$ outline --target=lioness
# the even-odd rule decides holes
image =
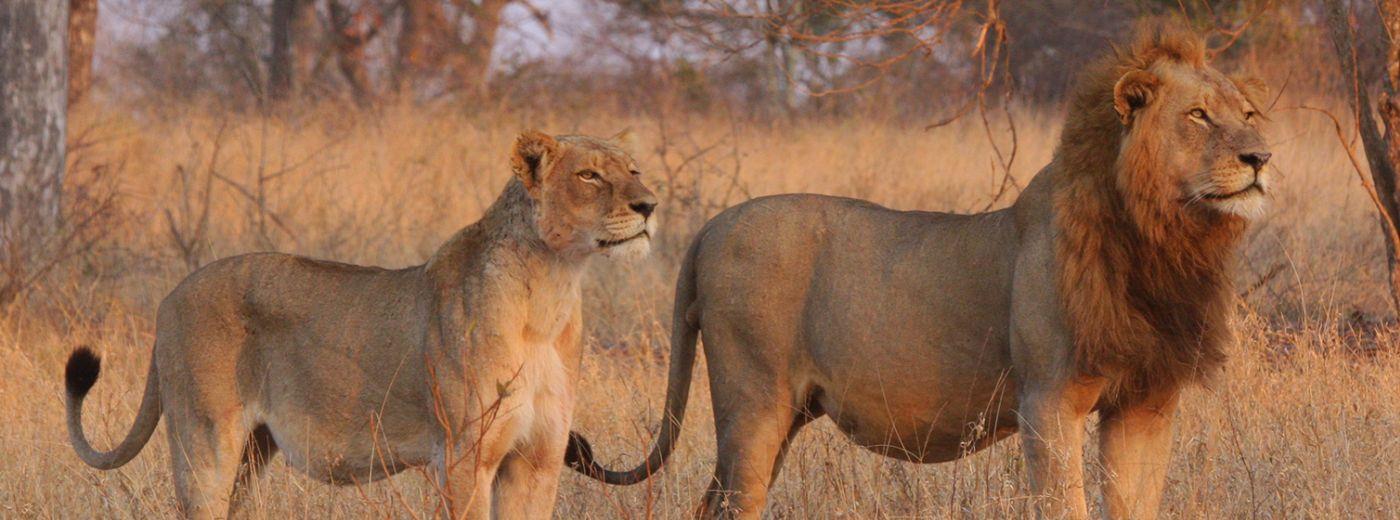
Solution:
[[[412,466],[429,465],[439,477],[444,496],[439,510],[452,517],[489,518],[493,508],[505,518],[550,517],[573,410],[573,384],[581,354],[580,276],[592,254],[638,256],[649,251],[656,198],[640,179],[634,160],[613,141],[581,136],[550,136],[530,130],[517,137],[510,161],[515,176],[480,220],[457,233],[423,265],[394,271],[277,254],[250,254],[214,262],[186,278],[160,303],[154,349],[145,394],[134,426],[120,445],[110,452],[94,451],[82,430],[81,403],[99,374],[99,359],[84,348],[71,354],[66,369],[68,428],[71,442],[84,463],[103,470],[125,465],[143,448],[164,411],[170,440],[172,466],[181,512],[192,518],[210,518],[232,513],[243,490],[277,451],[285,454],[289,464],[318,479],[337,484],[363,483],[387,477]]]
[[[698,333],[703,333],[717,433],[718,462],[702,511],[714,516],[758,517],[790,443],[804,425],[826,414],[858,444],[904,461],[935,462],[956,459],[1020,431],[1036,502],[1048,517],[1087,517],[1081,462],[1082,429],[1088,413],[1099,412],[1108,514],[1114,518],[1154,518],[1169,457],[1172,419],[1180,390],[1222,362],[1222,345],[1230,340],[1228,264],[1247,222],[1261,213],[1270,184],[1268,149],[1258,129],[1263,91],[1257,80],[1231,80],[1207,64],[1199,37],[1161,25],[1145,31],[1130,49],[1099,61],[1080,78],[1056,154],[1009,209],[973,215],[893,211],[859,200],[812,195],[775,196],[753,200],[720,213],[699,232],[680,270],[673,316],[672,351],[664,421],[647,461],[627,473],[600,468],[583,438],[574,436],[569,456],[575,469],[610,483],[633,484],[659,469],[675,445],[686,404]]]

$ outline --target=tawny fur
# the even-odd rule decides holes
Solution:
[[[680,271],[673,314],[672,355],[662,426],[648,459],[627,473],[601,468],[583,437],[575,436],[569,456],[574,469],[609,483],[635,484],[659,469],[676,444],[690,386],[698,336],[703,336],[718,443],[716,470],[700,509],[707,516],[758,518],[793,437],[808,422],[826,415],[858,445],[911,462],[954,461],[1020,431],[1035,504],[1047,518],[1087,517],[1081,445],[1085,418],[1097,410],[1102,461],[1107,473],[1104,501],[1110,517],[1151,519],[1160,500],[1179,388],[1220,363],[1229,330],[1229,260],[1247,220],[1261,212],[1269,185],[1267,149],[1257,129],[1260,96],[1255,81],[1232,82],[1206,64],[1198,36],[1155,25],[1127,51],[1101,61],[1082,75],[1055,159],[1034,178],[1011,208],[975,215],[892,211],[864,201],[815,195],[766,196],[726,210],[709,222],[695,239]]]
[[[423,265],[397,270],[362,267],[280,254],[243,255],[214,262],[187,277],[161,303],[147,387],[138,417],[126,440],[110,452],[95,451],[82,429],[82,400],[97,379],[100,366],[96,355],[83,348],[72,354],[66,371],[69,437],[83,462],[105,470],[123,465],[141,450],[163,414],[170,434],[172,467],[180,509],[187,517],[210,518],[233,514],[242,496],[273,455],[284,453],[289,465],[321,481],[353,485],[384,478],[413,466],[428,466],[438,477],[443,499],[437,513],[453,518],[550,518],[573,410],[573,388],[581,353],[582,312],[579,286],[585,261],[596,253],[635,256],[649,249],[654,197],[637,176],[634,161],[612,141],[582,136],[553,137],[529,131],[518,138],[511,161],[515,176],[479,221],[457,233]]]

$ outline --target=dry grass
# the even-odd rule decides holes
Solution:
[[[667,320],[677,257],[695,229],[720,207],[769,192],[810,191],[867,198],[893,207],[967,211],[985,206],[998,185],[982,130],[971,119],[930,131],[874,120],[755,124],[714,117],[655,117],[476,115],[397,108],[351,114],[325,107],[277,120],[195,112],[80,114],[75,124],[89,144],[76,152],[81,178],[96,164],[119,183],[120,217],[102,246],[59,270],[28,296],[25,307],[0,323],[0,517],[146,517],[174,515],[166,441],[160,434],[134,462],[118,470],[100,473],[81,464],[68,446],[63,428],[60,367],[72,345],[88,342],[107,356],[105,375],[88,403],[88,427],[98,446],[108,446],[125,433],[139,403],[152,336],[155,305],[193,265],[244,251],[273,249],[359,263],[398,266],[421,262],[454,230],[475,218],[505,182],[507,146],[526,124],[555,132],[611,133],[628,126],[640,135],[639,160],[663,197],[664,239],[659,252],[637,266],[595,265],[587,291],[588,348],[576,427],[590,435],[604,459],[620,466],[638,460],[650,442],[664,388]],[[1242,299],[1242,333],[1224,377],[1209,388],[1191,391],[1179,419],[1164,513],[1185,518],[1296,517],[1347,518],[1392,516],[1400,509],[1400,402],[1400,357],[1388,326],[1354,331],[1348,313],[1387,314],[1381,244],[1371,208],[1328,125],[1314,114],[1282,110],[1270,131],[1283,180],[1272,214],[1250,236],[1238,278],[1245,287],[1267,272],[1277,273]],[[883,458],[855,447],[823,420],[800,436],[771,500],[769,512],[778,517],[1025,517],[1027,492],[1015,440],[954,463],[920,466]],[[706,381],[700,368],[680,449],[662,474],[635,488],[606,487],[572,474],[563,477],[557,515],[568,518],[678,517],[689,511],[707,482],[715,457]],[[252,513],[260,517],[420,517],[430,510],[431,488],[414,472],[370,485],[338,489],[311,481],[278,462],[258,489]],[[1018,118],[1021,146],[1012,172],[1022,183],[1049,160],[1058,125],[1053,115],[1024,113]],[[207,224],[200,225],[206,186],[210,191]]]

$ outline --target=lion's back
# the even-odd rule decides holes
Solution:
[[[392,270],[339,263],[280,253],[253,253],[225,258],[211,263],[188,276],[162,301],[158,315],[157,329],[199,330],[204,334],[230,328],[242,328],[244,333],[273,334],[290,331],[332,333],[336,329],[351,330],[366,317],[376,317],[388,321],[417,312],[418,271],[414,269]]]
[[[1016,245],[1014,223],[1009,211],[969,214],[893,210],[865,200],[814,194],[789,194],[757,198],[727,209],[712,219],[698,235],[697,265],[701,271],[730,271],[726,277],[765,271],[775,274],[792,275],[814,270],[835,271],[877,270],[913,260],[945,262],[950,269],[968,261],[980,268],[999,267],[1012,256]],[[935,267],[924,262],[924,268]]]

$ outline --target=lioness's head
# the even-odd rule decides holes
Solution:
[[[554,251],[569,254],[584,254],[598,252],[608,256],[636,258],[649,253],[651,237],[655,232],[654,210],[657,204],[656,196],[642,183],[640,171],[633,158],[623,149],[621,136],[605,139],[576,135],[551,136],[532,130],[521,134],[514,144],[511,161],[513,171],[535,203],[535,225],[541,239]]]
[[[1252,219],[1262,214],[1270,187],[1270,172],[1265,167],[1272,155],[1257,126],[1262,122],[1261,108],[1268,90],[1259,80],[1227,77],[1206,63],[1202,39],[1183,29],[1161,24],[1147,28],[1128,56],[1120,55],[1113,87],[1113,107],[1127,131],[1120,158],[1120,188],[1126,191],[1150,189],[1162,204],[1176,204],[1189,213],[1208,212]]]

